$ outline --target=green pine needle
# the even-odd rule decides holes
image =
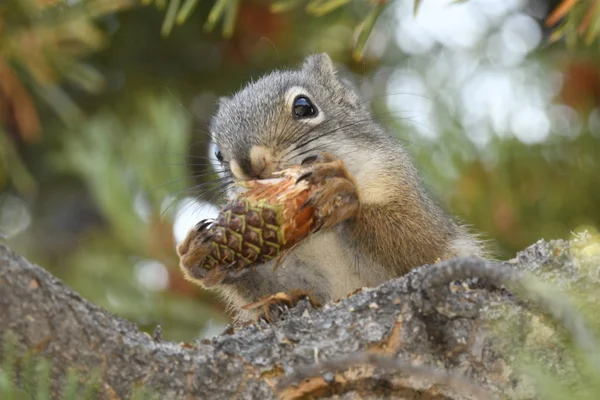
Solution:
[[[198,0],[186,0],[183,5],[180,9],[178,13],[177,12],[176,22],[178,25],[182,25],[187,19],[189,17],[196,7],[198,3]]]
[[[211,32],[222,17],[228,6],[233,0],[217,0],[210,12],[204,27],[207,32]]]
[[[78,375],[74,369],[70,368],[67,371],[66,380],[64,388],[62,392],[62,400],[76,400],[78,392],[79,386],[79,382]]]
[[[423,0],[416,0],[414,1],[413,12],[413,16],[416,16],[421,5],[422,1]]]
[[[359,61],[363,59],[366,44],[379,17],[385,8],[387,4],[386,2],[380,2],[374,6],[363,21],[358,28],[358,38],[353,52],[353,56],[354,60]]]
[[[309,3],[306,7],[307,13],[311,14],[317,17],[323,16],[336,10],[350,2],[350,0],[331,0],[327,1],[317,0]]]
[[[161,34],[164,38],[169,35],[175,23],[179,8],[181,4],[181,0],[171,0],[169,4],[165,18],[162,25]]]
[[[232,37],[235,30],[235,26],[239,9],[238,0],[231,0],[226,8],[223,27],[223,35],[226,39]]]
[[[297,8],[303,3],[304,3],[304,0],[280,0],[273,3],[272,3],[270,7],[270,11],[273,13],[282,13],[290,11]]]
[[[50,400],[50,375],[51,367],[49,361],[43,358],[41,358],[37,363],[37,369],[36,367],[37,377],[37,393],[36,400]]]

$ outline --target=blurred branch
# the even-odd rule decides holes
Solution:
[[[31,97],[31,92],[45,102],[65,123],[70,124],[81,118],[82,113],[59,85],[63,81],[68,81],[88,92],[96,92],[103,87],[103,77],[97,70],[81,61],[85,57],[105,47],[107,43],[105,35],[93,22],[96,18],[140,4],[135,0],[86,0],[67,7],[62,1],[24,0],[11,0],[0,7],[0,89],[4,90],[5,96],[0,95],[0,108],[10,108],[19,122],[15,133],[30,142],[40,131],[37,113]],[[6,124],[10,116],[0,114],[1,122]]]
[[[172,225],[163,220],[168,207],[161,204],[174,192],[186,187],[187,164],[158,162],[156,158],[172,155],[177,158],[186,153],[190,132],[190,120],[182,108],[169,98],[148,97],[140,100],[139,116],[127,125],[110,112],[102,113],[84,123],[77,135],[63,135],[63,148],[55,159],[55,165],[79,175],[87,184],[103,213],[108,219],[116,235],[133,250],[144,253],[168,249],[173,256]],[[152,243],[152,234],[159,234],[164,230],[169,233],[168,243]],[[143,220],[140,215],[146,214],[147,221]]]
[[[357,29],[357,38],[353,55],[354,61],[359,61],[363,59],[365,48],[368,40],[379,17],[384,10],[388,3],[388,0],[377,0],[375,4]]]
[[[217,23],[223,18],[223,36],[229,38],[233,34],[235,23],[235,17],[237,14],[237,9],[239,6],[238,0],[217,0],[215,3],[208,16],[205,25],[205,29],[208,31],[212,31]]]
[[[580,36],[584,38],[584,42],[589,45],[596,39],[600,30],[600,1],[596,0],[583,2],[576,0],[563,0],[546,19],[546,25],[550,27],[557,26],[551,37],[552,42],[566,37],[568,43],[574,44]],[[303,8],[306,13],[314,17],[321,17],[349,5],[354,0],[272,0],[270,8],[272,13],[283,13],[292,12],[299,8]],[[355,30],[356,41],[354,46],[353,57],[356,61],[361,61],[364,55],[364,50],[373,29],[382,13],[391,0],[355,0],[356,3],[369,3],[369,9],[365,11],[365,16],[358,24]],[[241,0],[216,0],[206,20],[205,29],[210,32],[214,29],[219,22],[223,23],[222,34],[225,38],[230,38],[234,33],[237,15],[239,11]],[[170,0],[167,10],[162,30],[163,36],[168,36],[172,30],[175,23],[179,25],[183,24],[191,14],[199,0],[186,0],[182,6],[181,0]],[[415,17],[424,0],[415,0],[413,8]],[[153,2],[160,8],[164,8],[166,0],[145,0],[149,2]],[[452,0],[449,5],[464,3],[469,0]]]
[[[330,14],[350,4],[354,0],[272,0],[270,10],[273,14],[291,12],[302,6],[307,14],[317,18]],[[218,24],[222,22],[222,35],[226,38],[231,38],[235,32],[236,23],[242,0],[216,0],[207,17],[205,24],[205,31],[212,32]],[[355,29],[356,42],[353,56],[358,61],[362,60],[366,44],[377,21],[390,0],[361,0],[360,3],[365,3],[367,8],[365,16]],[[161,32],[164,36],[169,36],[175,24],[180,25],[186,21],[197,4],[199,0],[186,0],[182,5],[180,0],[170,0],[166,13]],[[146,0],[147,3],[154,3],[159,9],[165,9],[165,0]]]
[[[545,23],[547,27],[554,27],[554,31],[551,36],[551,41],[555,42],[561,39],[565,39],[567,44],[571,46],[575,45],[582,37],[585,45],[591,45],[596,39],[600,31],[600,1],[596,0],[589,1],[569,0],[563,0],[552,12],[546,19]]]
[[[586,45],[591,45],[597,38],[600,32],[600,0],[585,1],[573,0],[563,0],[551,13],[546,20],[546,26],[555,28],[550,40],[554,42],[564,38],[570,46],[575,45],[581,38]],[[272,13],[282,13],[291,12],[302,7],[306,13],[314,17],[320,17],[341,9],[352,4],[369,4],[369,9],[364,12],[365,18],[357,22],[355,36],[359,38],[355,44],[353,55],[357,61],[362,60],[365,45],[386,4],[391,3],[391,0],[272,0],[270,8]],[[223,36],[227,38],[231,37],[234,31],[235,19],[234,15],[238,12],[241,1],[237,0],[216,0],[206,22],[206,29],[211,32],[219,22],[223,22]],[[180,7],[180,0],[171,0],[171,6],[179,9],[176,18],[177,24],[183,24],[197,4],[197,0],[188,0]],[[173,13],[168,13],[163,30],[164,35],[168,35],[172,27]],[[416,16],[424,0],[414,0],[413,11]],[[470,0],[448,0],[449,5],[465,3]],[[164,8],[166,0],[146,0],[150,2],[154,2]]]
[[[0,125],[0,191],[10,181],[21,195],[26,196],[31,196],[35,194],[37,190],[37,185],[34,179],[20,159],[16,149]]]

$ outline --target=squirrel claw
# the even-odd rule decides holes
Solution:
[[[297,184],[302,181],[307,179],[312,175],[312,171],[309,171],[304,173],[297,178],[295,183]]]
[[[339,177],[350,178],[348,171],[346,170],[344,162],[329,153],[323,153],[316,156],[312,156],[302,161],[302,164],[307,170],[297,178],[296,183],[305,180],[309,181],[312,184],[318,184],[322,183],[329,178]]]
[[[301,161],[301,165],[306,165],[314,163],[319,159],[319,155],[312,155],[305,158]]]
[[[316,164],[320,164],[332,162],[338,160],[338,157],[337,157],[331,153],[327,152],[323,152],[309,156],[305,158],[301,161],[301,165],[305,166],[306,165]]]

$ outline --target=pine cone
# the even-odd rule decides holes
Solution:
[[[305,204],[313,188],[311,184],[305,180],[295,183],[302,170],[296,168],[282,171],[283,178],[265,180],[247,181],[243,184],[247,190],[227,203],[221,210],[215,221],[202,221],[195,231],[201,236],[200,245],[207,248],[201,253],[203,258],[194,266],[189,265],[184,267],[197,271],[191,275],[200,275],[198,268],[206,270],[204,284],[208,286],[221,280],[227,275],[234,274],[254,265],[260,264],[282,256],[298,242],[310,235],[316,229],[314,208]]]

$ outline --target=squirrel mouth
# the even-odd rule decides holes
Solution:
[[[288,179],[290,173],[290,169],[286,168],[271,172],[269,177],[265,178],[261,178],[259,177],[251,179],[237,179],[234,183],[235,191],[235,195],[238,195],[244,193],[249,190],[250,187],[255,188],[258,186],[256,185],[274,186],[279,184]]]
[[[271,177],[263,179],[259,178],[252,179],[236,180],[233,185],[233,192],[229,197],[235,197],[248,191],[252,187],[256,187],[257,184],[263,184],[266,186],[272,185],[276,185],[284,181],[286,179],[283,177]]]

